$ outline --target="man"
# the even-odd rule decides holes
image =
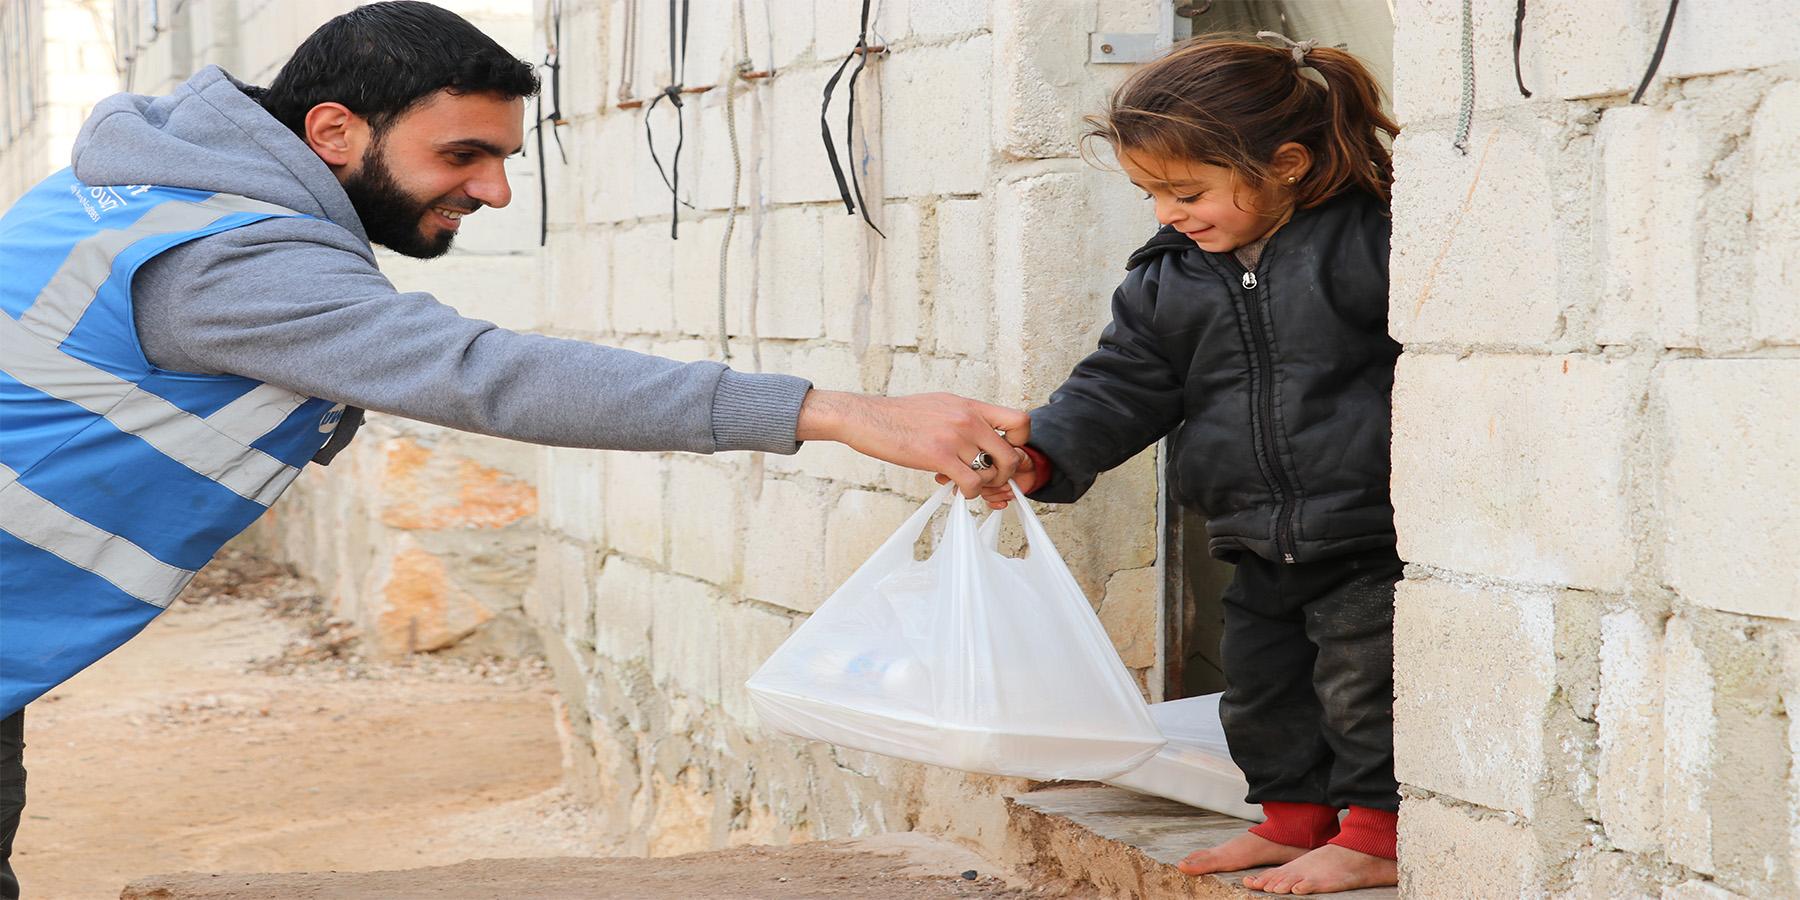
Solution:
[[[1029,427],[1025,414],[947,395],[883,398],[814,390],[798,377],[737,373],[715,362],[681,363],[603,346],[516,333],[461,316],[424,293],[398,293],[377,269],[371,243],[422,259],[444,254],[466,215],[511,201],[502,161],[521,147],[524,100],[539,89],[534,72],[460,17],[422,2],[365,5],[326,24],[304,42],[267,90],[246,86],[210,67],[164,98],[119,94],[100,103],[78,137],[71,169],[45,179],[0,219],[0,556],[0,897],[18,896],[7,860],[24,800],[23,706],[138,633],[220,546],[270,506],[308,461],[326,462],[346,444],[367,408],[492,435],[561,446],[638,450],[794,452],[802,440],[837,440],[875,458],[948,476],[969,496],[1010,476]]]

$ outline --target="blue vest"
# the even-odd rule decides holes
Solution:
[[[0,477],[0,716],[9,715],[130,639],[161,612],[223,544],[262,514],[329,438],[343,407],[243,377],[164,371],[147,362],[135,331],[131,290],[134,273],[148,260],[175,245],[276,216],[300,215],[282,207],[231,195],[155,186],[88,186],[64,169],[36,186],[0,218]]]

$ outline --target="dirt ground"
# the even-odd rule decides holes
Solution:
[[[917,835],[890,836],[869,844],[747,848],[668,860],[612,859],[586,809],[562,791],[549,676],[541,665],[423,658],[403,665],[369,663],[356,656],[346,625],[324,621],[304,584],[244,556],[215,567],[144,635],[27,708],[26,729],[29,800],[13,857],[27,898],[110,898],[135,881],[127,896],[151,898],[690,896],[741,897],[920,897],[1017,895],[1018,882],[956,877],[963,869],[991,870],[961,848]]]

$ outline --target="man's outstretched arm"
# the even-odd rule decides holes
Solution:
[[[445,426],[543,444],[607,449],[692,451],[755,450],[792,454],[802,440],[835,440],[888,462],[952,475],[971,493],[981,481],[967,463],[985,448],[997,464],[987,478],[1010,472],[1015,458],[993,428],[1007,429],[1020,442],[1028,424],[1023,414],[947,395],[887,398],[813,390],[806,380],[783,375],[740,373],[715,362],[684,363],[613,347],[512,331],[463,316],[426,294],[398,292],[376,268],[372,256],[341,228],[318,220],[277,219],[240,228],[166,251],[140,270],[133,286],[138,330],[151,363],[170,370],[243,375],[303,393]]]

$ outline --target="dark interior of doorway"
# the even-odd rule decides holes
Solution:
[[[1222,594],[1232,577],[1234,567],[1209,556],[1203,517],[1179,504],[1170,490],[1171,479],[1164,477],[1163,482],[1165,576],[1165,668],[1164,699],[1176,699],[1224,691],[1225,683],[1220,660],[1220,642],[1223,626]]]

